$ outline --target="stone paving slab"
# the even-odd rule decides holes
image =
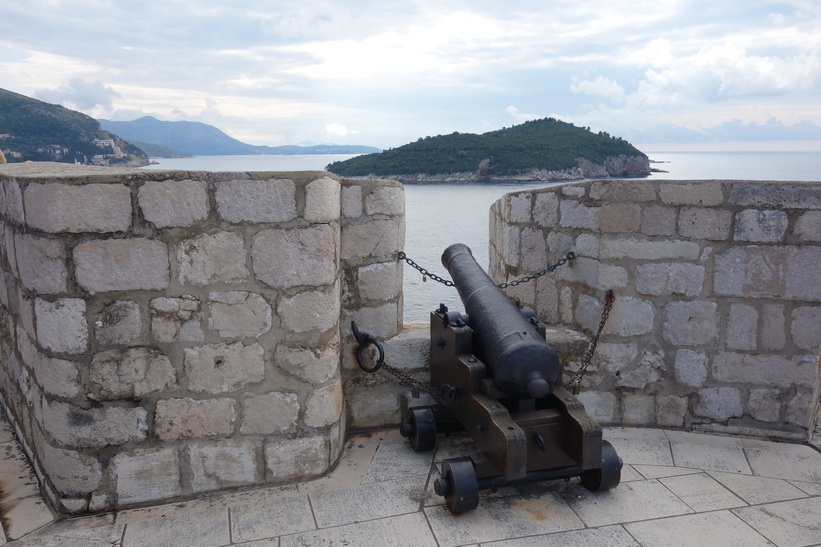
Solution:
[[[750,547],[771,545],[767,539],[743,521],[728,511],[715,512],[680,516],[648,521],[624,524],[626,530],[642,545],[659,545],[689,547],[693,545],[708,545],[712,547],[727,546],[739,546]]]

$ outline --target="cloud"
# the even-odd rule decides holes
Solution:
[[[72,107],[81,110],[92,110],[98,107],[108,110],[112,108],[113,100],[122,96],[112,88],[104,85],[100,80],[89,82],[80,78],[71,78],[67,84],[52,90],[43,90],[36,93],[37,98],[44,101]]]
[[[531,120],[542,118],[543,116],[533,113],[520,113],[515,106],[509,105],[504,110],[516,123],[520,123]]]
[[[329,123],[325,125],[325,132],[328,137],[345,137],[349,135],[355,135],[360,132],[350,129],[344,125],[337,123]]]

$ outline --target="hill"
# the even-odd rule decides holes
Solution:
[[[551,118],[547,118],[479,135],[460,133],[421,138],[416,142],[375,154],[365,155],[330,164],[328,170],[341,176],[373,176],[398,179],[403,182],[513,180],[567,180],[596,177],[621,176],[645,176],[650,174],[648,157],[622,138],[612,137],[606,133],[593,133],[583,128]]]
[[[99,120],[102,127],[119,135],[128,140],[159,145],[187,154],[196,156],[203,155],[307,154],[365,154],[378,152],[382,149],[367,146],[333,145],[300,146],[292,145],[271,147],[251,145],[232,138],[216,127],[199,122],[183,121],[172,122],[159,120],[151,116],[145,116],[133,121],[121,121]]]
[[[49,161],[103,165],[134,166],[148,165],[148,158],[142,150],[101,128],[99,122],[84,114],[57,105],[51,104],[5,90],[0,88],[0,147],[9,163],[29,161]]]

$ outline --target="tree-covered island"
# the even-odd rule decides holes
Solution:
[[[648,157],[624,139],[601,132],[597,133],[553,118],[545,118],[482,134],[459,133],[421,138],[415,142],[379,153],[363,155],[328,165],[327,170],[341,176],[389,178],[405,182],[540,181],[565,180],[605,177],[642,177],[651,174]]]

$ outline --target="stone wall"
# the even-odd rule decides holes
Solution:
[[[404,243],[404,194],[400,184],[389,181],[348,181],[324,172],[274,173],[224,173],[143,171],[35,163],[0,167],[0,274],[0,397],[49,499],[63,512],[96,511],[261,483],[276,483],[324,473],[339,457],[349,420],[341,383],[352,368],[350,321],[355,318],[386,339],[398,333],[402,327],[401,266],[394,258]]]
[[[536,310],[543,321],[593,334],[599,325],[606,290],[612,289],[617,297],[580,395],[588,411],[602,423],[701,429],[797,439],[812,437],[819,403],[821,323],[821,183],[623,180],[574,183],[507,195],[491,207],[490,270],[497,283],[540,270],[573,249],[580,255],[571,265],[508,292]],[[580,363],[567,362],[571,371]]]

